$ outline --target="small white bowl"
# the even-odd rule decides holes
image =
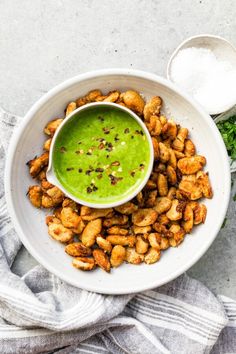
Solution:
[[[194,36],[188,38],[181,43],[175,50],[171,56],[168,62],[167,67],[167,77],[170,81],[174,82],[171,76],[171,70],[172,62],[179,52],[179,51],[184,49],[193,47],[198,48],[203,48],[210,49],[214,53],[216,57],[223,61],[226,60],[230,62],[233,67],[236,67],[236,48],[228,41],[222,37],[208,34],[204,34],[200,35]],[[235,93],[235,98],[232,102],[228,102],[222,105],[220,109],[213,110],[207,112],[211,115],[219,114],[228,110],[233,107],[236,103],[236,90]]]
[[[66,81],[51,90],[36,102],[24,118],[14,134],[8,150],[5,174],[5,186],[7,205],[15,228],[21,240],[33,257],[47,269],[69,284],[91,291],[108,294],[122,294],[133,293],[157,287],[170,281],[189,269],[206,251],[214,240],[222,225],[227,209],[229,200],[231,179],[227,152],[219,132],[210,116],[189,96],[184,93],[172,83],[154,74],[145,72],[127,69],[109,69],[83,74]],[[28,167],[24,164],[41,151],[45,138],[42,133],[44,127],[50,119],[63,115],[67,104],[95,88],[101,89],[104,93],[117,89],[123,92],[131,88],[142,93],[146,100],[155,95],[160,95],[164,103],[162,110],[163,114],[173,118],[177,123],[189,129],[190,135],[196,145],[198,153],[204,155],[207,160],[206,170],[209,174],[214,193],[213,199],[203,201],[207,208],[207,217],[205,223],[196,227],[191,235],[187,235],[183,243],[177,248],[171,248],[164,252],[159,262],[152,265],[143,264],[139,265],[123,264],[109,274],[99,269],[89,272],[83,272],[71,266],[72,259],[64,252],[64,246],[50,237],[45,222],[45,217],[50,211],[39,210],[33,207],[26,195],[29,185],[36,184],[29,175]]]
[[[154,154],[152,141],[148,130],[146,126],[140,118],[132,111],[126,107],[109,102],[95,102],[80,107],[75,110],[64,119],[62,123],[57,130],[51,142],[49,158],[49,163],[47,173],[47,180],[54,185],[64,192],[64,194],[76,202],[80,204],[88,206],[94,208],[109,208],[118,206],[124,204],[132,199],[143,189],[147,182],[149,178],[152,171],[154,159]],[[127,113],[134,119],[135,119],[144,132],[147,139],[149,145],[150,157],[148,168],[144,177],[140,184],[137,187],[130,195],[124,197],[118,201],[110,203],[93,203],[87,202],[76,197],[65,189],[56,176],[54,172],[53,165],[53,157],[52,159],[55,144],[58,136],[61,130],[72,118],[80,112],[85,111],[93,107],[100,107],[105,106],[113,107]]]

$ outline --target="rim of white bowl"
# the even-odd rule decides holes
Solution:
[[[208,34],[199,34],[201,35],[197,35],[189,37],[180,43],[177,47],[173,52],[170,57],[167,64],[166,75],[167,79],[174,83],[176,86],[177,84],[172,80],[171,73],[171,67],[173,60],[181,49],[189,42],[192,40],[200,38],[210,38],[218,40],[223,42],[230,46],[235,52],[236,55],[236,47],[230,42],[226,39],[220,36]],[[209,111],[208,114],[213,115],[220,114],[232,108],[236,103],[236,99],[234,100],[233,100],[229,103],[222,105],[220,111],[218,110]],[[204,106],[201,107],[206,110]]]
[[[93,102],[78,108],[72,112],[65,118],[53,137],[50,147],[49,158],[49,163],[47,171],[48,181],[55,185],[62,190],[63,193],[76,202],[83,205],[90,207],[99,209],[102,208],[110,208],[118,206],[124,204],[132,199],[143,189],[147,182],[151,174],[153,168],[154,158],[154,154],[152,142],[151,137],[148,130],[146,126],[140,118],[134,112],[127,108],[123,106],[110,102]],[[149,153],[150,159],[147,171],[143,179],[134,191],[127,196],[127,195],[118,201],[114,202],[104,203],[95,203],[87,202],[81,199],[76,197],[65,189],[56,176],[53,170],[53,158],[52,158],[54,146],[59,133],[64,126],[76,115],[81,112],[89,109],[92,107],[102,107],[105,106],[111,107],[127,113],[137,122],[142,129],[148,141],[149,147]]]
[[[115,75],[124,75],[137,77],[156,82],[165,86],[171,89],[181,96],[195,108],[204,118],[206,122],[210,127],[218,145],[224,162],[221,167],[224,171],[227,183],[224,185],[225,191],[223,203],[224,203],[223,215],[215,220],[215,232],[210,240],[209,238],[197,251],[194,257],[187,262],[182,267],[171,273],[161,281],[155,281],[151,284],[144,286],[141,281],[139,286],[128,291],[124,290],[114,289],[104,291],[103,286],[95,287],[91,284],[87,286],[80,287],[86,290],[104,294],[118,295],[135,293],[151,289],[165,284],[181,275],[196,263],[200,259],[210,246],[216,237],[223,223],[228,206],[230,197],[230,192],[231,178],[226,149],[220,134],[214,122],[207,112],[190,96],[184,92],[171,82],[157,75],[143,71],[130,69],[115,68],[117,69],[103,69],[81,74],[65,81],[55,87],[45,94],[34,104],[13,134],[9,147],[7,157],[5,171],[5,191],[8,211],[11,217],[14,226],[23,244],[32,256],[49,271],[68,283],[78,288],[78,284],[74,279],[62,273],[49,264],[31,245],[24,233],[18,220],[15,213],[11,190],[11,172],[12,164],[17,146],[19,140],[23,131],[32,117],[43,104],[50,98],[62,90],[78,82],[96,77]]]

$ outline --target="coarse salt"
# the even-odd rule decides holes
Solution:
[[[210,49],[191,47],[179,51],[179,52],[173,60],[171,67],[171,77],[173,81],[184,89],[189,93],[210,113],[217,113],[223,111],[224,107],[231,104],[233,105],[236,101],[236,68],[229,62],[218,59],[214,53]]]

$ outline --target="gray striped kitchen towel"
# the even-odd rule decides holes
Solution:
[[[71,353],[92,354],[96,353],[107,354],[130,354],[179,353],[183,354],[218,353],[236,353],[236,302],[224,296],[215,296],[204,286],[199,282],[184,275],[162,287],[135,295],[119,296],[107,296],[89,292],[72,287],[50,273],[41,266],[37,266],[21,278],[11,271],[11,266],[21,246],[19,239],[12,226],[6,207],[4,196],[3,175],[5,156],[11,133],[19,118],[1,111],[0,116],[0,214],[0,353],[28,354],[33,353],[58,353],[62,354]]]

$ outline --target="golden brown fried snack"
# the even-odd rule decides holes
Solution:
[[[70,102],[67,106],[65,114],[65,116],[67,116],[73,112],[76,108],[76,102]]]
[[[159,158],[162,163],[166,163],[169,160],[170,156],[169,149],[166,145],[161,142],[159,142]]]
[[[144,105],[145,104],[143,99],[139,93],[133,90],[128,90],[120,95],[120,98],[128,108],[134,111],[140,115],[143,113]]]
[[[85,246],[80,242],[75,242],[77,243],[72,243],[68,244],[65,248],[65,252],[71,256],[76,257],[86,257],[91,255],[92,253],[91,249]]]
[[[132,214],[132,221],[134,225],[141,226],[146,226],[154,224],[156,220],[158,215],[156,211],[152,209],[148,208],[146,209],[140,209],[136,211]]]
[[[128,202],[119,206],[115,207],[115,210],[122,214],[129,215],[131,214],[138,209],[138,206],[131,202]]]
[[[173,149],[178,150],[176,151],[182,152],[184,150],[184,146],[185,140],[188,136],[188,130],[189,129],[180,127],[178,131],[178,133],[175,140],[173,141],[172,145]]]
[[[138,235],[137,237],[136,246],[136,252],[140,254],[145,254],[147,251],[149,247],[149,243],[142,235]]]
[[[74,234],[72,231],[66,228],[62,225],[60,220],[54,217],[52,217],[52,218],[48,220],[48,232],[51,237],[60,242],[63,243],[71,242],[73,240]]]
[[[142,263],[144,259],[144,255],[140,254],[137,253],[135,249],[135,248],[128,247],[126,250],[126,260],[128,263],[135,264],[135,265],[138,264]]]
[[[162,197],[167,196],[168,192],[168,186],[167,177],[163,174],[159,173],[157,181],[157,186],[159,194]]]
[[[123,235],[110,235],[106,237],[106,240],[110,242],[113,245],[119,245],[132,247],[134,246],[136,241],[136,237],[133,235],[121,236]]]
[[[44,133],[47,135],[51,136],[52,137],[57,129],[59,127],[63,120],[62,118],[57,118],[53,120],[48,123],[44,129]]]
[[[168,211],[170,208],[172,204],[171,199],[167,197],[159,197],[161,198],[157,198],[157,201],[155,207],[154,205],[154,209],[158,212],[156,213],[161,214]]]
[[[154,248],[150,248],[148,252],[146,254],[144,258],[144,262],[147,264],[151,264],[155,263],[160,260],[161,254],[160,250],[158,250]]]
[[[198,171],[196,177],[196,182],[197,184],[201,189],[204,197],[209,198],[211,199],[213,196],[213,192],[210,183],[209,179],[208,174],[203,172],[204,171]]]
[[[159,117],[152,115],[149,119],[149,123],[146,123],[148,129],[151,136],[156,137],[158,139],[162,131],[162,125],[160,120]]]
[[[96,209],[90,208],[86,206],[82,206],[81,209],[81,214],[80,214],[83,220],[88,221],[90,221],[98,218],[105,217],[107,218],[112,216],[113,214],[113,210],[112,208],[102,209]]]
[[[110,253],[111,253],[112,247],[111,243],[106,239],[99,235],[99,236],[96,237],[96,242],[99,247],[105,251],[103,252]]]
[[[49,151],[50,150],[50,146],[51,144],[52,138],[50,138],[46,140],[43,146],[43,148],[45,151]]]
[[[184,211],[183,217],[182,226],[184,229],[186,233],[190,233],[193,227],[194,219],[193,209],[192,208],[190,204],[187,204]]]
[[[123,226],[123,225],[127,224],[128,220],[128,216],[124,215],[114,215],[113,217],[105,219],[103,222],[103,226],[108,228],[114,225],[119,225]]]
[[[96,240],[96,236],[101,233],[102,229],[102,220],[100,219],[96,219],[89,222],[84,229],[82,233],[81,240],[83,244],[87,247],[89,247],[93,246]]]
[[[104,251],[100,249],[94,249],[93,254],[94,259],[96,264],[101,268],[107,272],[110,272],[111,265],[108,257]]]
[[[114,235],[122,235],[124,236],[128,234],[130,232],[126,229],[122,228],[118,226],[113,226],[109,228],[105,231],[109,234]]]
[[[53,186],[53,187],[49,189],[43,194],[42,199],[42,207],[47,208],[51,208],[56,206],[62,203],[64,196],[63,192],[61,192],[59,188],[55,186]]]
[[[196,152],[196,149],[194,143],[193,144],[192,140],[188,139],[185,140],[185,145],[184,152],[185,156],[190,157],[190,156],[194,156]]]
[[[119,91],[112,91],[110,92],[109,92],[107,96],[103,101],[106,102],[115,102],[119,99],[120,93]]]
[[[27,162],[28,167],[29,165],[29,170],[30,174],[33,178],[37,177],[37,176],[44,168],[44,167],[48,165],[49,159],[49,154],[50,153],[46,152],[41,155],[42,156],[37,157],[34,159]]]
[[[160,97],[158,96],[154,96],[148,101],[144,107],[143,112],[145,121],[149,122],[151,116],[156,115],[158,116],[159,115],[162,104],[162,101]]]
[[[182,213],[185,207],[186,203],[178,200],[179,199],[174,199],[172,202],[171,208],[169,210],[166,214],[167,217],[172,221],[176,221],[181,219],[182,217]]]
[[[73,259],[72,264],[75,268],[85,271],[89,271],[95,268],[95,262],[94,258],[90,257],[77,257]]]
[[[113,247],[111,255],[110,262],[112,266],[113,267],[117,267],[121,265],[124,261],[126,257],[126,250],[123,246],[119,245],[117,245]]]
[[[203,170],[202,169],[206,163],[206,161],[205,157],[198,155],[197,155],[190,157],[186,157],[179,159],[177,165],[182,174],[187,174],[185,175],[193,174],[201,170]]]
[[[31,202],[36,208],[40,208],[42,204],[42,198],[43,192],[40,186],[36,185],[34,186],[30,186],[28,192],[29,198]]]
[[[78,107],[79,107],[91,102],[95,102],[98,97],[103,95],[101,91],[96,89],[97,90],[93,90],[88,93],[88,94],[83,97],[78,98],[76,101],[77,108]]]

